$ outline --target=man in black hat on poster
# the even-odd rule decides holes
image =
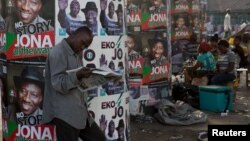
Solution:
[[[94,36],[98,34],[98,30],[97,17],[98,10],[96,6],[95,2],[91,1],[87,2],[85,8],[84,8],[80,10],[84,13],[86,21],[83,21],[82,18],[79,17],[80,3],[79,4],[78,0],[72,0],[70,4],[70,13],[66,15],[66,9],[68,6],[68,0],[58,0],[59,10],[58,16],[58,20],[62,28],[65,28],[67,33],[70,35],[71,33],[77,29],[82,26],[88,26],[91,30]]]
[[[19,109],[15,116],[18,124],[25,125],[36,125],[41,123],[43,111],[41,108],[43,99],[44,85],[44,78],[42,74],[38,69],[38,68],[28,66],[24,68],[20,76],[14,76],[13,78],[18,98],[17,109]],[[34,116],[31,118],[29,117]]]
[[[107,14],[106,16],[105,11],[107,7],[107,0],[100,0],[101,13],[100,14],[100,20],[102,27],[106,30],[104,31],[108,34],[106,35],[122,35],[123,33],[123,16],[124,18],[123,12],[123,8],[121,4],[118,4],[117,9],[115,12],[116,12],[117,16],[117,23],[116,21],[112,21],[108,19]]]
[[[153,67],[165,65],[167,61],[167,59],[165,55],[167,55],[166,50],[167,50],[166,47],[167,42],[166,40],[166,36],[164,40],[164,33],[156,33],[154,37],[154,38],[148,40],[149,46],[150,44],[151,50],[152,60],[150,62]]]

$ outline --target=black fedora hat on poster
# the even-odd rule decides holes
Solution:
[[[32,67],[25,67],[22,72],[20,76],[15,76],[13,77],[14,81],[14,83],[17,89],[20,89],[21,85],[25,82],[30,82],[36,84],[42,88],[43,90],[44,86],[44,78],[41,72],[38,71],[38,68]]]
[[[148,44],[149,42],[150,47],[153,47],[155,43],[160,42],[162,42],[164,46],[166,45],[167,41],[167,37],[164,36],[164,33],[158,32],[156,33],[155,33],[154,37],[150,39],[148,39]]]
[[[121,12],[123,12],[123,9],[121,4],[119,4],[117,8],[116,13]]]
[[[84,9],[81,9],[81,11],[85,13],[86,12],[90,10],[96,11],[97,13],[98,10],[96,6],[95,2],[87,2],[87,3]]]

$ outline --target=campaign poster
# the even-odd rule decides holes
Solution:
[[[132,99],[134,101],[147,100],[149,99],[149,95],[148,88],[143,85],[142,86],[142,82],[141,79],[130,79],[128,83],[129,87],[129,93],[130,99]]]
[[[171,3],[171,16],[172,14],[181,13],[186,13],[184,12],[189,13],[190,11],[190,3],[189,1],[191,0],[172,0]]]
[[[0,85],[1,101],[1,117],[2,125],[1,130],[2,128],[2,133],[0,133],[2,140],[7,138],[8,133],[7,122],[6,122],[8,117],[8,113],[6,112],[8,112],[7,103],[8,102],[7,99],[7,73],[6,62],[4,62],[0,61]]]
[[[82,26],[88,26],[91,30],[93,35],[98,35],[98,33],[100,26],[99,18],[100,8],[100,0],[96,1],[90,0],[55,0],[56,4],[55,5],[55,13],[56,27],[57,27],[55,31],[56,33],[56,42],[58,42],[62,39],[68,37],[71,33],[77,29]]]
[[[170,47],[168,43],[169,41],[169,37],[168,37],[166,32],[160,32],[156,31],[158,32],[145,32],[142,34],[143,50],[144,57],[143,78],[143,84],[164,80],[167,80],[169,76],[170,58],[169,54],[170,52],[169,47]]]
[[[192,32],[193,33],[197,34],[197,35],[201,33],[201,19],[200,14],[190,14],[189,17],[190,17],[189,21],[190,23],[189,24],[191,28]]]
[[[88,49],[83,51],[83,62],[84,66],[92,68],[99,68],[104,65],[105,65],[113,71],[122,75],[122,77],[119,81],[113,82],[115,81],[110,81],[101,86],[97,91],[99,96],[108,95],[112,95],[122,93],[125,91],[125,85],[126,87],[125,80],[125,70],[126,72],[125,65],[126,65],[125,60],[126,57],[125,38],[124,36],[111,36],[108,38],[104,36],[95,36],[91,45]],[[94,94],[93,91],[90,93]]]
[[[124,5],[124,1],[118,0],[100,0],[100,20],[101,26],[100,31],[101,29],[100,34],[102,36],[108,35],[106,36],[115,36],[124,35],[125,31],[125,24],[124,24],[126,20],[125,16],[126,14],[124,10],[125,9]]]
[[[168,7],[166,1],[167,0],[161,0],[147,1],[143,0],[141,1],[142,13],[142,21],[141,28],[144,32],[145,30],[158,29],[162,29],[166,30],[167,28],[167,19]],[[147,9],[145,7],[146,5]]]
[[[185,39],[189,39],[189,37],[191,33],[190,34],[189,21],[189,15],[185,13],[180,13],[182,14],[176,14],[172,15],[172,29],[171,34],[172,38],[170,39],[174,40]]]
[[[164,99],[168,98],[169,94],[169,90],[168,83],[167,81],[163,81],[161,82],[152,83],[148,85],[147,85],[149,96],[149,97],[146,101],[146,106],[153,106],[157,104],[163,99]]]
[[[8,60],[12,62],[25,63],[32,63],[43,64],[45,61],[48,53],[50,49],[54,48],[54,27],[55,29],[54,22],[54,5],[55,1],[53,0],[47,1],[49,0],[40,1],[42,0],[28,1],[24,1],[17,0],[13,1],[9,1],[9,5],[12,5],[13,9],[11,12],[9,12],[5,19],[6,25],[6,40],[7,38],[6,47],[6,55]],[[32,9],[36,11],[29,14],[26,14],[26,9]],[[25,9],[21,8],[25,6],[27,8]]]
[[[77,29],[82,26],[88,26],[91,30],[93,35],[96,36],[117,35],[115,36],[123,35],[125,30],[125,26],[124,21],[125,23],[124,13],[125,15],[124,6],[124,1],[118,0],[81,0],[56,0],[55,12],[56,26],[57,27],[56,32],[56,44],[62,39],[68,37],[71,33]]]
[[[142,78],[142,72],[144,64],[143,50],[141,38],[140,34],[131,33],[127,33],[127,38],[125,43],[126,47],[128,50],[128,63],[129,77],[132,78]]]
[[[6,39],[5,29],[6,27],[4,17],[5,19],[5,4],[3,0],[0,0],[0,61],[5,61],[6,59],[6,53],[5,49]]]
[[[127,19],[126,23],[126,27],[129,32],[136,32],[141,31],[141,17],[142,17],[141,13],[140,0],[126,0],[126,11],[127,9],[126,15],[126,19]]]
[[[129,116],[130,118],[129,107],[129,96],[127,92],[123,93],[121,93],[116,95],[97,97],[95,97],[88,100],[88,107],[90,115],[92,116],[95,121],[99,126],[105,135],[107,140],[115,140],[130,141],[130,121]]]
[[[173,74],[177,74],[183,71],[183,67],[185,56],[184,58],[185,54],[184,56],[184,51],[186,44],[188,44],[189,41],[187,40],[174,40],[176,41],[172,41],[172,56],[171,54],[172,72]]]
[[[16,64],[9,63],[7,64],[8,72],[7,80],[8,84],[8,116],[7,121],[8,139],[9,141],[20,140],[44,140],[55,141],[55,135],[54,126],[50,125],[42,125],[43,108],[42,106],[44,91],[44,67],[45,66]]]

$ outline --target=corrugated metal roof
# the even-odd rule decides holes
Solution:
[[[226,12],[224,11],[228,8],[230,8],[232,12],[250,12],[250,0],[208,0],[208,11],[211,12]]]

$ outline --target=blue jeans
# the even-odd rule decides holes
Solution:
[[[227,83],[232,81],[236,78],[234,74],[230,73],[223,73],[221,74],[217,74],[212,77],[211,81],[211,85],[225,85]]]

